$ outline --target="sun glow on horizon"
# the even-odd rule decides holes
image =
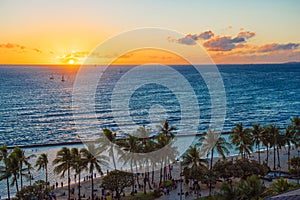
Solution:
[[[75,62],[72,58],[71,60],[70,58],[69,63],[71,65],[75,64]]]

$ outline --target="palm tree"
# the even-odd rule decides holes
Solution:
[[[248,129],[244,129],[242,123],[239,124],[238,123],[234,129],[233,127],[232,133],[229,137],[231,140],[233,145],[236,145],[236,148],[242,156],[242,158],[245,158],[247,153],[249,156],[252,151],[252,138],[250,134],[249,135],[250,130]]]
[[[260,151],[259,147],[262,139],[262,131],[259,124],[254,124],[253,127],[253,129],[251,130],[253,142],[256,146],[258,154],[259,165],[261,162],[261,158]]]
[[[292,124],[295,131],[296,129],[298,136],[300,133],[300,118],[297,116],[296,116],[291,120],[292,122]]]
[[[213,132],[209,128],[207,133],[204,133],[205,137],[204,136],[202,147],[205,152],[206,150],[208,155],[210,151],[211,158],[210,161],[210,174],[212,174],[213,162],[213,158],[215,149],[216,149],[218,154],[222,156],[223,160],[224,159],[226,158],[225,154],[229,155],[229,151],[228,149],[230,145],[223,137],[219,137],[219,135],[221,134]],[[209,193],[211,196],[212,184],[210,180],[209,189]]]
[[[82,162],[80,151],[79,152],[78,148],[72,148],[71,151],[71,159],[72,159],[71,163],[71,167],[75,172],[77,176],[78,174],[78,199],[80,200],[81,198],[81,172],[85,169],[87,169],[87,166],[83,164],[83,160]]]
[[[18,179],[20,175],[19,171],[20,172],[19,158],[17,154],[13,151],[9,156],[9,159],[7,161],[7,169],[12,175],[13,176],[11,185],[12,187],[15,183],[16,190],[18,194],[19,190]]]
[[[100,165],[103,165],[108,166],[108,162],[109,158],[106,156],[101,153],[103,153],[103,149],[97,148],[96,147],[94,143],[90,143],[87,145],[87,149],[85,148],[81,149],[80,151],[83,164],[83,165],[88,166],[88,170],[91,175],[91,179],[92,187],[91,194],[92,200],[94,199],[94,183],[93,179],[94,175],[94,170],[95,170],[102,175],[103,173]]]
[[[158,131],[159,129],[160,133],[164,134],[166,136],[173,138],[174,136],[174,134],[172,132],[177,129],[173,126],[170,126],[168,120],[165,120],[162,124],[158,126]]]
[[[116,134],[111,131],[110,129],[105,128],[104,130],[103,128],[103,133],[102,133],[97,141],[97,142],[101,144],[101,146],[106,147],[108,152],[109,152],[109,156],[111,157],[113,161],[114,169],[116,170],[115,152],[114,150],[116,142]]]
[[[280,142],[279,136],[280,138],[279,129],[275,126],[277,125],[274,125],[270,124],[268,128],[269,137],[270,141],[270,147],[273,147],[273,156],[274,154],[273,161],[273,170],[276,170],[276,147],[278,150],[279,146],[279,140]],[[279,160],[278,161],[279,163]]]
[[[29,158],[30,159],[33,157],[35,157],[35,155],[25,156],[25,152],[20,148],[19,147],[15,147],[13,151],[17,156],[18,158],[19,163],[20,183],[21,188],[23,188],[23,176],[28,176],[27,172],[25,175],[23,172],[28,170],[30,173],[31,165],[29,162]],[[24,169],[23,167],[24,163],[26,167]]]
[[[68,182],[68,199],[70,200],[70,169],[72,165],[72,158],[71,154],[70,149],[66,147],[62,147],[62,149],[57,152],[56,157],[53,162],[53,165],[56,165],[54,169],[54,172],[59,175],[60,173],[62,178],[63,176],[64,178],[65,172],[67,172]]]
[[[130,168],[133,178],[134,176],[133,164],[134,165],[135,165],[137,171],[137,161],[138,161],[134,153],[136,153],[141,149],[141,145],[139,140],[138,138],[131,135],[128,135],[128,138],[127,138],[120,143],[120,146],[121,144],[123,150],[127,152],[126,153],[124,152],[120,155],[119,159],[124,161],[124,163],[125,165],[129,163],[130,163]],[[135,182],[133,181],[132,190],[132,194],[134,194],[134,186]],[[138,177],[137,175],[137,184],[139,184]],[[132,179],[134,180],[134,178]]]
[[[281,178],[277,180],[275,181],[277,182],[272,183],[264,192],[265,195],[274,195],[282,193],[290,189],[292,186],[288,181],[287,179]]]
[[[168,120],[164,120],[162,124],[157,126],[157,127],[159,131],[159,136],[158,136],[159,138],[161,134],[162,135],[166,136],[166,138],[171,138],[170,139],[168,139],[168,143],[167,143],[163,146],[160,147],[162,148],[167,145],[171,142],[171,139],[173,139],[175,137],[173,133],[176,129],[176,127],[172,126],[170,126]],[[166,165],[164,168],[164,182],[166,178]]]
[[[199,166],[201,169],[201,167],[205,168],[208,161],[206,159],[202,159],[199,154],[199,151],[196,144],[194,146],[190,146],[187,150],[185,154],[183,156],[183,160],[182,165],[187,167],[191,167],[191,169],[196,171],[196,173],[195,177],[198,177],[198,174],[197,174]]]
[[[262,129],[262,133],[261,131],[262,135],[261,140],[262,144],[266,147],[266,154],[267,152],[266,160],[266,164],[269,165],[269,151],[270,141],[270,137],[269,133],[268,128],[267,126],[263,126]]]
[[[1,176],[0,180],[6,179],[7,189],[8,199],[10,200],[10,190],[9,179],[11,175],[9,172],[8,168],[7,170],[8,164],[8,157],[9,155],[7,147],[4,143],[0,148],[0,161],[4,161],[3,162],[5,166],[1,170],[1,175],[2,173],[5,175]]]
[[[298,146],[298,145],[299,140],[296,134],[295,128],[294,130],[292,126],[287,126],[285,130],[284,137],[284,145],[287,145],[288,147],[288,160],[290,160],[291,146],[292,145]],[[290,162],[288,162],[288,170],[290,170]]]
[[[44,153],[43,153],[37,158],[35,166],[38,167],[37,170],[41,170],[41,169],[45,170],[45,180],[47,187],[48,185],[48,166],[47,168],[48,164],[48,155]]]

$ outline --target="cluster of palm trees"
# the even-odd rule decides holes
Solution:
[[[185,175],[194,179],[199,180],[199,177],[204,177],[203,171],[206,171],[208,175],[209,187],[211,193],[212,186],[213,162],[215,151],[224,161],[229,153],[229,149],[233,147],[238,152],[242,159],[246,159],[253,151],[253,147],[257,148],[259,166],[261,163],[261,155],[260,147],[265,147],[267,152],[266,160],[264,164],[268,165],[270,149],[273,149],[273,169],[276,170],[276,163],[278,163],[278,167],[280,167],[280,151],[287,146],[288,152],[288,160],[290,160],[291,147],[295,146],[297,149],[300,144],[300,118],[296,116],[292,120],[292,125],[287,126],[282,132],[276,125],[262,126],[262,128],[259,124],[255,124],[250,128],[244,128],[242,124],[237,124],[232,130],[229,136],[229,142],[223,137],[219,137],[221,135],[210,130],[200,135],[199,141],[189,148],[182,157],[182,163],[185,168]],[[210,157],[210,164],[206,158],[204,157]],[[288,169],[290,169],[290,164],[288,161]]]
[[[68,199],[70,199],[70,191],[71,171],[74,171],[77,176],[78,174],[78,199],[81,199],[80,182],[81,184],[81,173],[86,170],[90,174],[91,182],[91,198],[94,199],[94,172],[99,172],[97,173],[103,174],[102,170],[101,165],[107,166],[108,157],[103,154],[103,149],[99,146],[97,146],[93,143],[88,143],[86,148],[80,148],[82,149],[74,148],[70,149],[65,147],[58,151],[56,157],[53,162],[53,165],[55,165],[54,172],[62,177],[67,173],[68,183]]]
[[[109,161],[112,160],[114,169],[117,169],[117,160],[129,165],[132,176],[136,175],[135,181],[132,186],[132,192],[134,192],[136,185],[140,185],[138,173],[138,168],[143,165],[144,167],[144,191],[146,194],[146,183],[150,189],[152,188],[150,183],[154,183],[154,175],[156,167],[159,166],[160,172],[159,186],[172,176],[169,168],[172,160],[177,159],[178,153],[176,147],[172,147],[175,127],[169,125],[167,120],[158,126],[159,133],[153,136],[149,136],[150,131],[144,127],[140,127],[137,131],[139,138],[131,135],[121,139],[117,139],[115,134],[110,129],[104,129],[99,139],[94,143],[88,143],[87,148],[70,148],[64,147],[58,151],[55,159],[52,164],[55,166],[54,172],[63,177],[67,174],[68,182],[68,197],[70,200],[70,177],[72,172],[78,175],[78,197],[81,198],[80,189],[81,172],[86,171],[90,174],[91,180],[91,196],[94,200],[94,172],[103,173],[101,166],[108,166]],[[252,128],[244,128],[242,124],[238,124],[233,128],[229,138],[229,142],[219,134],[209,130],[201,135],[199,139],[194,145],[190,147],[182,157],[184,166],[192,170],[195,179],[197,179],[199,167],[207,167],[212,174],[214,154],[216,151],[224,160],[229,152],[229,148],[233,145],[243,159],[253,153],[253,147],[257,148],[259,165],[261,162],[260,147],[265,146],[267,153],[266,163],[268,164],[269,149],[273,149],[274,153],[274,170],[276,167],[276,159],[280,167],[280,150],[287,145],[288,149],[288,159],[290,159],[291,146],[299,147],[300,125],[300,117],[293,117],[291,125],[286,127],[284,132],[275,125],[261,126],[255,123]],[[23,177],[27,178],[31,178],[30,172],[33,168],[28,160],[34,156],[25,156],[25,152],[18,147],[16,147],[10,152],[4,144],[0,149],[0,160],[4,164],[0,168],[0,180],[6,180],[7,184],[8,198],[10,198],[10,186],[15,185],[17,193],[23,186]],[[159,160],[149,157],[142,160],[137,159],[132,153],[149,153],[160,149],[170,144],[169,150],[170,154],[161,156]],[[42,154],[37,158],[35,166],[38,170],[45,169],[45,182],[48,183],[48,161],[47,154]],[[150,182],[150,172],[152,172],[152,181]],[[210,157],[210,163],[206,158]],[[117,145],[122,152],[118,151]],[[104,152],[108,153],[108,157]]]
[[[243,158],[250,155],[253,151],[253,147],[255,146],[257,150],[258,156],[258,162],[261,163],[261,153],[260,148],[265,147],[267,154],[266,158],[265,163],[268,164],[269,158],[269,153],[270,149],[273,149],[273,170],[277,170],[277,165],[280,169],[281,164],[280,161],[280,151],[287,146],[288,152],[288,160],[290,160],[291,147],[293,146],[298,147],[300,144],[300,118],[297,116],[292,119],[292,125],[287,126],[283,131],[275,125],[271,124],[268,126],[261,126],[258,124],[254,124],[252,128],[244,128],[242,124],[237,124],[235,128],[232,130],[232,134],[230,136],[231,144],[235,146],[238,151]],[[290,169],[290,165],[288,163],[288,169]]]
[[[23,179],[24,177],[30,180],[31,176],[30,170],[31,172],[32,168],[32,167],[28,160],[33,157],[34,157],[34,155],[26,156],[24,151],[20,148],[16,147],[10,152],[5,144],[0,147],[0,160],[4,165],[0,167],[0,174],[1,172],[0,180],[6,180],[7,185],[7,189],[8,199],[10,199],[10,186],[11,186],[15,185],[17,193],[18,192],[23,188]]]

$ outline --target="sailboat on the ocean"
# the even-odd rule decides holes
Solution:
[[[52,80],[54,79],[54,77],[52,73],[49,79]]]
[[[63,74],[62,77],[61,81],[64,82],[65,81],[64,76]]]

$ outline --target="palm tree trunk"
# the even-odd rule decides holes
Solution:
[[[148,170],[147,175],[147,177],[149,189],[150,191],[152,189],[150,181],[150,172]]]
[[[134,195],[134,184],[135,186],[134,182],[135,183],[134,179],[134,175],[132,163],[131,162],[131,166],[129,167],[131,167],[132,179],[133,180],[132,187],[132,195]]]
[[[155,172],[154,165],[152,168],[152,184],[154,184],[154,180]]]
[[[276,170],[276,150],[275,145],[274,143],[273,152],[273,156],[274,154],[273,159],[274,159],[273,161],[274,167],[273,165],[273,170]]]
[[[269,162],[269,148],[267,144],[266,148],[267,146],[267,159],[266,157],[267,167],[269,165],[268,160]]]
[[[258,154],[259,164],[261,164],[261,155],[259,147],[259,143],[257,146]]]
[[[159,186],[161,185],[162,181],[162,170],[163,166],[162,168],[163,164],[162,162],[161,164],[160,173]]]
[[[279,152],[280,150],[277,145],[277,157],[278,167],[282,166],[281,165],[280,160],[280,153]]]
[[[94,187],[93,174],[91,176],[92,190],[92,200],[94,200]]]
[[[288,145],[288,172],[290,169],[290,153],[291,149],[290,145]]]
[[[68,200],[70,200],[70,167],[68,167]]]
[[[9,182],[9,178],[6,178],[7,186],[7,188],[8,200],[10,200],[10,189]]]
[[[46,183],[46,187],[48,187],[48,173],[47,164],[45,167],[45,177]]]
[[[23,184],[22,173],[22,167],[20,170],[20,182],[21,190],[23,188]]]
[[[116,163],[113,149],[113,145],[112,144],[111,151],[113,162],[114,168],[116,171]]]
[[[143,190],[144,188],[144,194],[146,194],[146,186],[147,174],[145,170],[144,176],[144,180],[143,181],[144,185]]]
[[[16,175],[15,176],[15,184],[17,193],[19,193],[19,189],[18,182]]]
[[[212,188],[212,182],[211,177],[212,179],[211,175],[212,176],[213,160],[214,152],[214,148],[212,148],[211,153],[210,169],[209,186],[209,196],[211,196]]]
[[[81,180],[81,171],[79,171],[78,176],[79,180],[78,181],[78,199],[81,200],[81,184],[80,186]]]

